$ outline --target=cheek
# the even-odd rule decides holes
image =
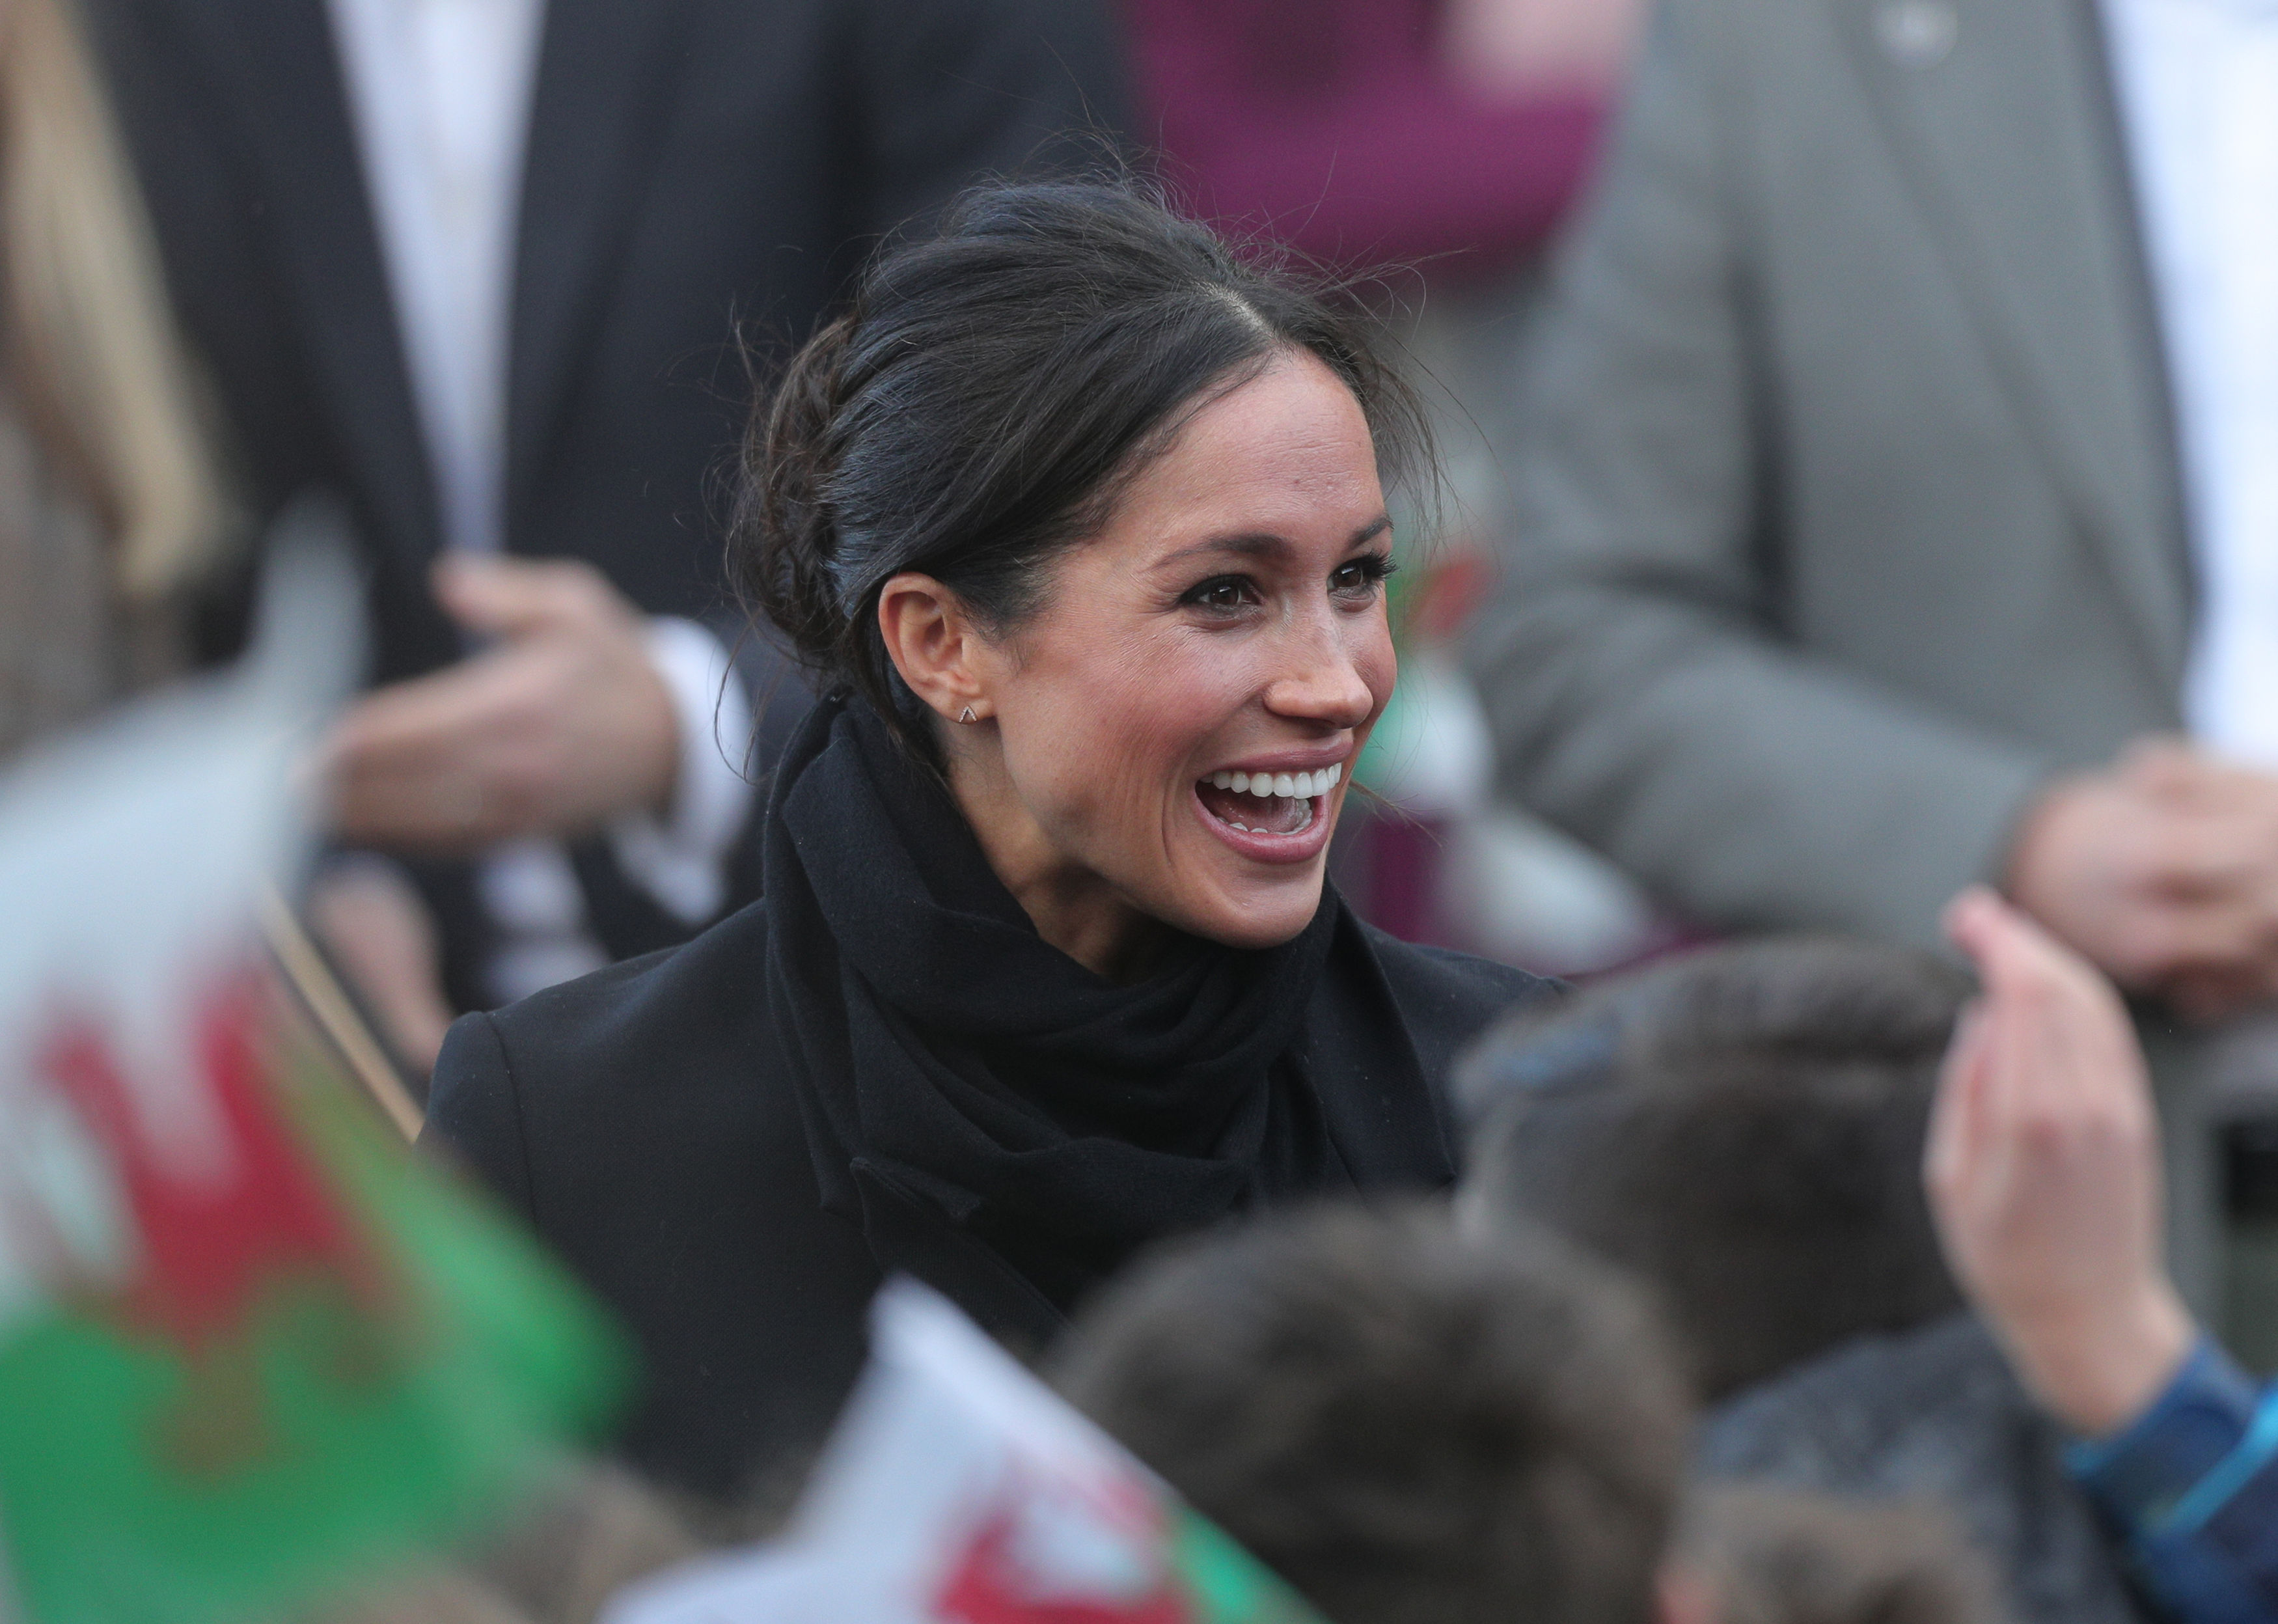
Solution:
[[[1034,661],[1021,674],[1020,697],[1007,707],[1005,733],[1010,768],[1038,821],[1069,837],[1120,830],[1159,817],[1166,784],[1181,790],[1202,747],[1242,701],[1242,689],[1224,661],[1181,646],[1181,639],[1103,639],[1082,651],[1055,651],[1053,659]]]

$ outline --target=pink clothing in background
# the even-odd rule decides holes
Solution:
[[[1435,0],[1123,0],[1143,114],[1137,135],[1169,155],[1168,176],[1205,218],[1262,230],[1323,259],[1350,265],[1425,261],[1433,280],[1474,280],[1503,269],[1541,245],[1587,173],[1607,96],[1583,87],[1498,100],[1455,81],[1437,52]]]

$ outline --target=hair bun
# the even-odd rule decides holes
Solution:
[[[831,673],[845,621],[832,567],[838,540],[829,493],[844,368],[860,322],[859,304],[829,320],[793,356],[764,402],[744,448],[732,531],[741,544],[735,560],[738,585],[749,607],[784,634],[799,661],[820,676]]]

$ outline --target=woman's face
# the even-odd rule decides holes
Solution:
[[[1300,932],[1318,909],[1329,839],[1360,749],[1391,693],[1396,670],[1382,586],[1391,538],[1368,426],[1350,390],[1313,356],[1293,353],[1195,414],[1169,449],[1137,475],[1102,532],[1056,561],[1039,610],[989,652],[988,710],[1001,757],[1001,786],[987,820],[1031,825],[982,831],[993,857],[1026,850],[1048,890],[1068,903],[1088,894],[1210,939],[1248,948],[1280,944]]]

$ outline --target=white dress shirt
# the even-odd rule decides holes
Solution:
[[[2114,67],[2168,355],[2195,555],[2201,586],[2198,618],[2183,698],[2191,732],[2212,750],[2266,769],[2278,770],[2278,0],[2105,0]]]
[[[445,548],[493,553],[502,546],[507,387],[517,207],[545,0],[330,0],[331,17],[439,506]],[[650,654],[672,697],[680,729],[679,771],[669,822],[631,816],[609,831],[620,866],[673,915],[693,925],[716,911],[722,895],[722,860],[747,814],[751,791],[722,741],[750,736],[750,705],[717,639],[692,622],[661,617],[651,622]],[[532,839],[491,852],[478,869],[480,894],[505,938],[490,970],[496,996],[512,1000],[600,966],[607,957],[586,927],[582,894],[561,846]]]

